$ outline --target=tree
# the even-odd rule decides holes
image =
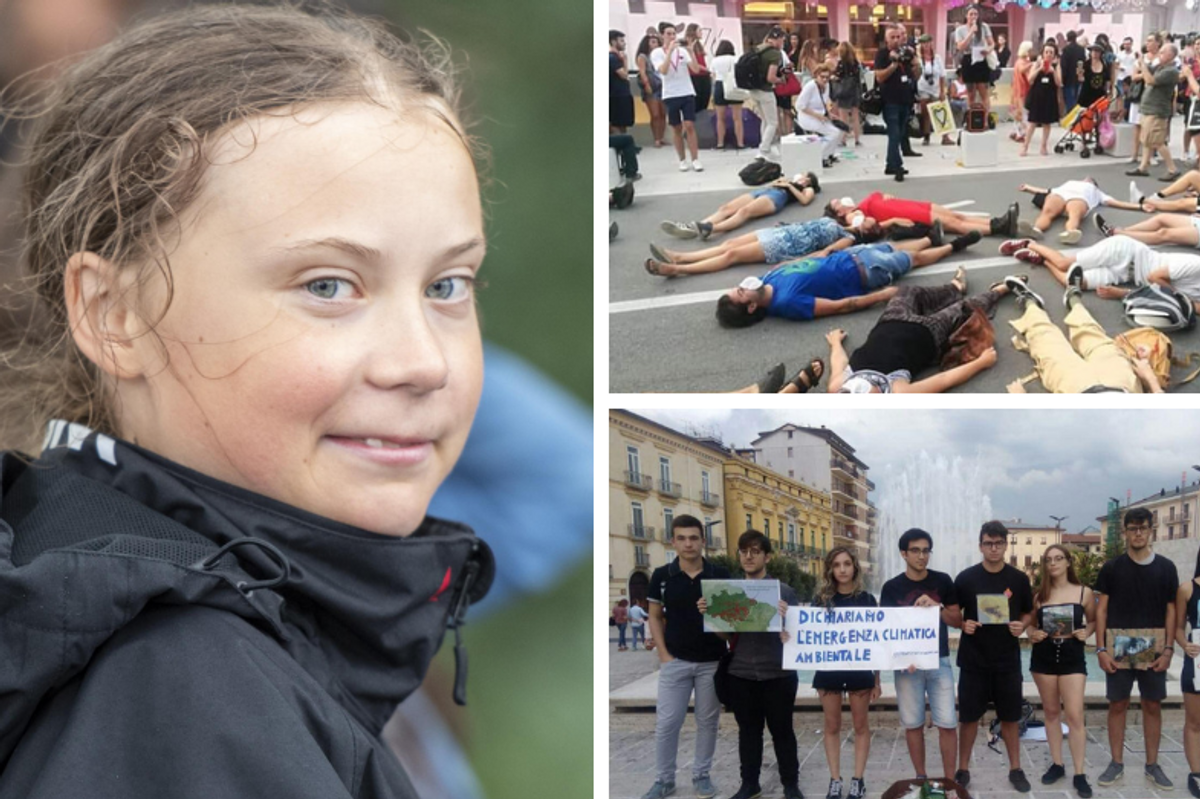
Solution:
[[[1083,585],[1093,587],[1103,564],[1106,559],[1105,555],[1083,551],[1076,551],[1073,556],[1076,574]]]
[[[766,572],[769,577],[789,586],[794,590],[801,602],[809,602],[814,592],[816,578],[800,568],[794,560],[779,553],[774,553],[768,562]],[[709,563],[726,568],[733,579],[743,579],[745,574],[738,559],[724,553],[708,557]]]

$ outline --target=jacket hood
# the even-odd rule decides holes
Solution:
[[[324,518],[200,474],[135,446],[73,425],[52,423],[45,452],[36,461],[10,452],[0,455],[0,639],[0,768],[7,761],[41,700],[85,669],[94,652],[152,603],[205,606],[233,613],[269,634],[370,732],[377,735],[398,704],[419,685],[448,628],[459,629],[469,604],[482,598],[493,580],[494,564],[489,548],[465,526],[429,518],[408,538],[383,536]],[[466,655],[458,641],[455,699],[464,701]]]

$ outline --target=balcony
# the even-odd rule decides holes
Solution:
[[[859,471],[857,467],[844,459],[837,457],[832,457],[830,463],[831,468],[839,470],[852,477],[859,477]]]
[[[653,478],[649,475],[643,474],[638,472],[624,471],[624,482],[627,487],[642,491],[648,492],[652,490],[653,486]]]
[[[658,483],[658,492],[665,496],[678,499],[681,495],[681,484],[660,479]]]
[[[652,541],[655,539],[655,528],[651,526],[628,524],[628,532],[629,536],[637,540]]]
[[[833,508],[833,514],[856,521],[860,520],[859,519],[857,508],[850,506],[843,505],[843,506]]]
[[[704,491],[700,494],[700,505],[707,507],[717,507],[720,503],[720,494]]]
[[[855,490],[854,485],[834,482],[832,489],[833,493],[849,497],[853,500],[861,502],[864,498]]]
[[[636,566],[640,568],[648,568],[650,565],[650,561],[648,553],[638,552],[635,555]]]

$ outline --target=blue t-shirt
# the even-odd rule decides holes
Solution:
[[[850,254],[840,250],[823,258],[807,258],[783,264],[766,274],[762,279],[765,284],[772,286],[773,295],[767,310],[769,315],[792,319],[809,320],[814,318],[815,298],[835,300],[863,294],[863,286],[857,263]]]

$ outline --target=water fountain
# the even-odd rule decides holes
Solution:
[[[981,524],[992,518],[991,502],[984,489],[984,470],[981,457],[949,457],[921,451],[898,463],[890,463],[875,469],[873,475],[880,489],[877,505],[879,513],[877,542],[872,560],[877,564],[871,589],[877,593],[884,582],[904,570],[904,562],[898,550],[898,539],[905,530],[916,527],[929,531],[935,542],[930,568],[947,573],[953,578],[963,569],[979,561],[978,534]]]

